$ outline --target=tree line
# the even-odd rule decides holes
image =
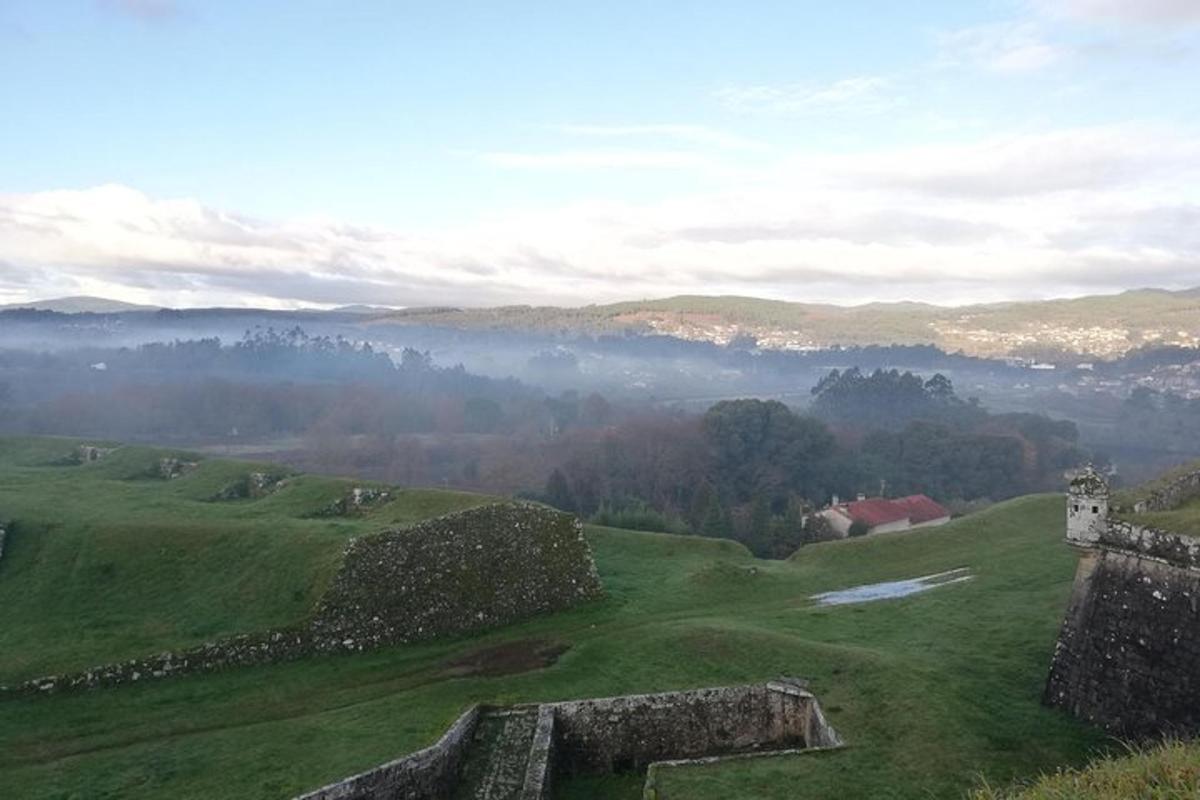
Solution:
[[[775,400],[743,399],[718,402],[699,417],[652,418],[628,422],[606,432],[576,440],[550,474],[540,498],[603,523],[733,537],[761,556],[784,556],[803,543],[830,535],[812,516],[834,496],[925,493],[945,502],[991,501],[1058,486],[1062,471],[1084,459],[1074,424],[1029,414],[990,414],[977,403],[959,398],[950,380],[939,374],[925,380],[911,373],[879,370],[868,375],[852,370],[831,372],[815,387],[811,414],[801,414]]]

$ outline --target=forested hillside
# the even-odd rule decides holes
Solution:
[[[811,414],[799,414],[778,401],[747,399],[718,402],[700,417],[631,420],[608,430],[570,436],[557,447],[564,455],[549,477],[540,499],[611,525],[698,533],[735,538],[761,556],[784,557],[803,544],[830,536],[817,519],[803,520],[811,510],[825,506],[833,495],[926,493],[962,508],[1059,486],[1063,471],[1085,459],[1074,424],[1030,414],[992,414],[973,401],[960,399],[946,376],[935,375],[925,381],[911,373],[834,371],[815,387]]]

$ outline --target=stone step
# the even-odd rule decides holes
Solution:
[[[486,713],[480,720],[462,768],[454,800],[518,800],[524,783],[537,717],[537,709]]]

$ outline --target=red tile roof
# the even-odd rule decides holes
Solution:
[[[852,520],[862,521],[872,528],[908,518],[908,512],[905,507],[885,498],[872,498],[843,504],[840,509]]]
[[[838,510],[852,520],[860,520],[872,528],[906,519],[915,525],[950,516],[950,512],[927,496],[919,494],[895,499],[873,498],[845,503],[838,506]]]
[[[908,514],[912,524],[918,524],[942,518],[952,516],[950,511],[924,494],[918,494],[896,499],[895,503],[901,504],[908,510]]]

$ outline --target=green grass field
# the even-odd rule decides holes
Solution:
[[[0,605],[5,617],[0,629],[0,684],[183,647],[234,633],[261,630],[304,619],[335,570],[347,538],[480,504],[492,498],[437,490],[398,492],[393,501],[359,517],[309,518],[354,487],[373,484],[305,475],[293,477],[282,490],[258,500],[212,501],[214,495],[252,470],[281,468],[233,461],[201,460],[194,471],[170,481],[151,477],[165,451],[123,446],[97,462],[75,466],[58,465],[76,449],[76,441],[47,438],[0,439],[0,519],[16,521],[0,569]],[[173,452],[187,461],[197,457]]]
[[[599,602],[481,636],[90,692],[0,701],[0,798],[284,798],[428,744],[469,704],[549,700],[760,681],[784,674],[806,676],[849,747],[836,752],[673,769],[662,775],[663,798],[961,798],[984,777],[994,786],[1084,761],[1107,742],[1099,733],[1038,703],[1074,571],[1076,557],[1062,541],[1064,509],[1061,497],[1037,496],[1010,501],[942,528],[808,547],[789,562],[760,562],[732,542],[594,528],[587,529],[609,597]],[[0,517],[45,521],[19,525],[0,567],[0,667],[8,677],[95,661],[296,619],[315,595],[345,537],[370,526],[450,509],[479,498],[435,493],[408,493],[369,520],[316,520],[303,517],[351,484],[310,477],[264,500],[215,503],[204,500],[246,465],[215,461],[176,481],[129,480],[124,459],[76,468],[44,466],[61,442],[5,442],[0,479]],[[571,647],[551,668],[504,676],[462,675],[446,663],[484,646],[530,638],[554,639]],[[970,567],[975,579],[899,600],[823,608],[807,599],[814,592],[959,568]],[[641,776],[570,780],[560,791],[567,800],[638,798]]]

